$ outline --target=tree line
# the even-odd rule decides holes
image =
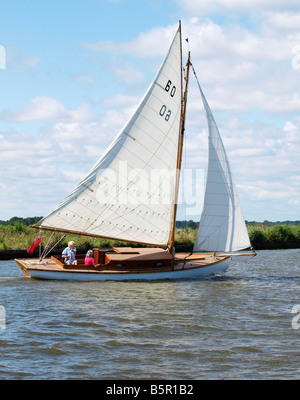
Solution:
[[[0,220],[0,225],[14,225],[15,223],[19,223],[25,225],[25,226],[29,226],[34,224],[38,222],[38,221],[42,219],[42,217],[37,217],[39,216],[33,217],[28,217],[24,218],[15,216],[10,219],[6,221]]]
[[[300,248],[300,221],[291,221],[279,221],[275,222],[265,221],[261,222],[251,221],[246,221],[247,229],[252,246],[256,249]],[[0,250],[15,248],[25,248],[29,246],[37,234],[37,230],[29,227],[29,226],[37,223],[42,217],[37,216],[24,218],[20,217],[14,217],[7,221],[0,221]],[[192,247],[196,237],[199,223],[192,220],[177,221],[176,226],[176,245],[187,245]],[[90,243],[91,239],[82,236],[76,240],[81,244],[90,248],[92,245],[96,247],[99,246],[110,245],[111,243],[96,242],[94,241]]]
[[[10,219],[5,221],[0,219],[0,225],[13,225],[16,223],[20,223],[26,226],[29,226],[35,224],[44,217],[41,216],[29,217],[24,218],[15,216]],[[289,220],[272,222],[267,220],[262,221],[264,222],[250,221],[246,221],[246,226],[262,225],[266,226],[283,225],[300,225],[300,220],[293,221]],[[199,223],[192,220],[180,220],[176,222],[176,228],[181,229],[195,229],[199,227]]]

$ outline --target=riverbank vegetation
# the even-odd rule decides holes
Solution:
[[[266,249],[277,249],[300,248],[300,221],[295,221],[273,222],[265,221],[262,223],[251,221],[253,222],[247,222],[247,229],[252,246],[257,250]],[[196,226],[177,228],[176,235],[176,245],[186,245],[191,246],[193,245],[197,234],[198,224]],[[193,221],[189,222],[191,226]]]
[[[247,227],[250,239],[252,244],[255,249],[269,249],[300,248],[300,221],[268,222],[270,221],[258,222],[252,221],[247,223]],[[40,231],[29,226],[37,222],[42,217],[35,217],[23,218],[15,217],[8,221],[0,221],[0,251],[17,249],[18,250],[27,250]],[[73,235],[69,234],[62,238],[62,234],[43,231],[42,244],[44,247],[48,242],[51,248],[59,239],[63,238],[59,243],[59,248],[66,247],[69,240],[74,240],[76,244],[77,248],[87,249],[101,247],[134,246],[134,244],[111,240],[78,235]],[[192,248],[197,234],[198,223],[191,221],[177,221],[176,227],[175,246],[184,246],[188,248]]]

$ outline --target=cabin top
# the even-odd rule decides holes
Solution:
[[[142,260],[168,260],[172,259],[171,254],[167,251],[163,249],[159,248],[139,248],[121,247],[117,248],[115,247],[111,249],[115,252],[114,253],[110,252],[106,253],[106,257],[107,257],[111,260],[123,260],[127,259]]]

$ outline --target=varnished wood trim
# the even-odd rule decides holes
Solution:
[[[59,229],[51,227],[44,226],[30,225],[30,227],[37,229],[47,230],[52,231],[66,233],[92,237],[97,237],[110,240],[113,240],[125,242],[139,244],[143,245],[154,246],[162,248],[166,248],[167,247],[167,243],[163,244],[152,243],[142,242],[135,241],[122,238],[106,237],[108,236],[92,234],[73,230],[61,229]]]

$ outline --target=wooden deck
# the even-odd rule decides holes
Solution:
[[[26,276],[30,270],[37,271],[68,272],[102,274],[131,274],[154,273],[184,270],[208,266],[223,261],[226,257],[217,257],[212,254],[197,254],[181,253],[177,254],[174,261],[170,253],[165,250],[158,248],[142,248],[137,249],[127,248],[115,248],[110,251],[106,251],[102,256],[104,263],[99,263],[94,266],[85,266],[84,261],[85,255],[77,255],[77,265],[65,265],[62,261],[61,256],[51,257],[51,259],[45,259],[40,262],[39,259],[30,259],[16,260],[19,267]],[[99,254],[94,250],[95,261],[99,259]]]

